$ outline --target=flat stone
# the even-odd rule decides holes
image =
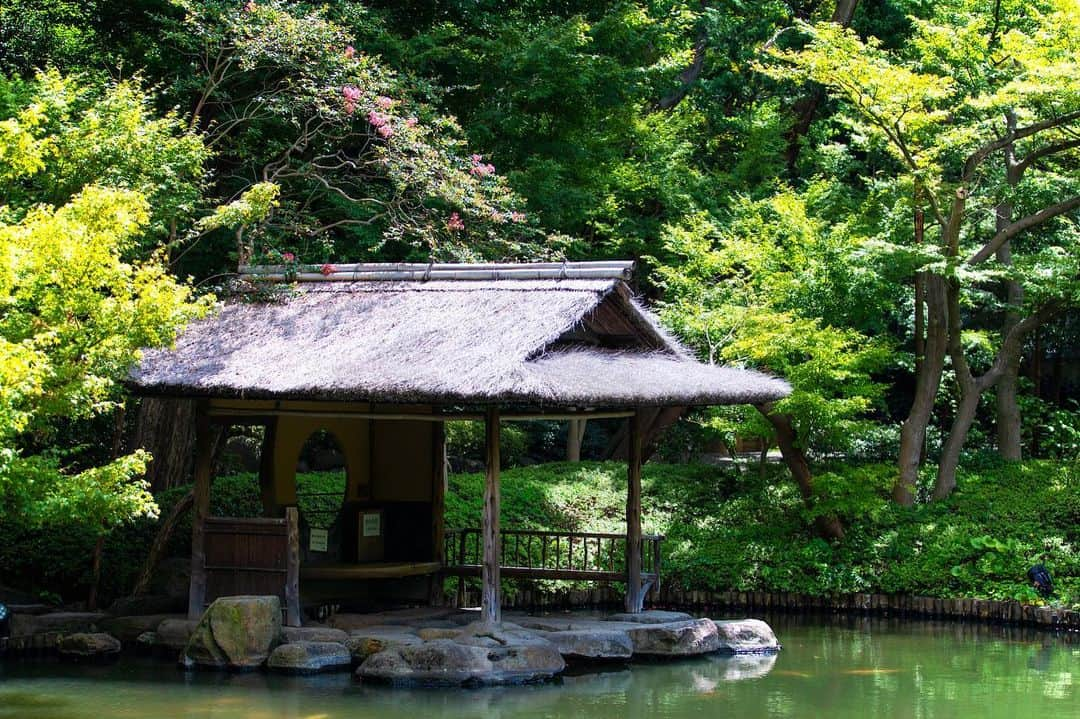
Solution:
[[[553,644],[534,635],[527,635],[519,630],[505,631],[499,628],[469,626],[467,634],[457,640],[437,639],[417,645],[396,647],[369,656],[357,669],[357,676],[363,680],[385,682],[397,685],[489,685],[532,682],[550,678],[565,669],[565,663]]]
[[[544,632],[540,635],[556,646],[564,658],[575,659],[604,660],[629,659],[633,653],[633,643],[626,632],[621,630],[578,629],[552,632]]]
[[[156,636],[158,646],[171,650],[180,651],[186,646],[195,628],[199,624],[198,620],[178,619],[164,619],[156,628],[154,632]]]
[[[423,623],[449,619],[461,613],[459,609],[451,608],[429,607],[416,608],[383,612],[360,614],[343,613],[333,615],[325,621],[328,626],[348,631],[381,625],[404,625],[417,626]]]
[[[108,610],[110,614],[117,617],[122,616],[167,615],[178,614],[185,611],[187,604],[186,597],[183,598],[162,594],[136,596],[119,598],[111,604]]]
[[[121,644],[118,639],[106,633],[76,633],[62,636],[57,645],[57,650],[61,657],[65,659],[79,661],[99,661],[115,658],[121,652]]]
[[[281,604],[278,596],[234,596],[217,598],[208,608],[194,630],[180,658],[184,666],[234,670],[249,670],[261,666],[268,658],[272,650],[282,641]]]
[[[358,631],[349,637],[345,643],[354,663],[359,664],[372,655],[394,647],[419,645],[423,643],[422,639],[416,635],[407,631],[372,631],[368,632]]]
[[[309,674],[346,669],[352,666],[352,657],[344,644],[335,642],[299,641],[278,645],[267,659],[267,668],[278,673],[295,674]]]
[[[462,645],[447,639],[441,639],[410,646],[398,646],[371,655],[356,669],[356,676],[366,681],[384,682],[394,685],[415,685],[456,686],[469,683],[480,682],[493,674],[493,667],[485,648]]]
[[[41,615],[55,611],[55,607],[51,605],[40,603],[28,603],[24,604],[6,603],[10,615],[18,614],[35,615]]]
[[[633,644],[635,655],[662,656],[689,656],[705,654],[719,650],[721,645],[716,625],[710,619],[696,619],[688,621],[665,624],[644,624],[629,628],[627,633]]]
[[[690,615],[682,612],[659,610],[647,610],[639,613],[619,613],[606,617],[605,621],[623,622],[637,624],[670,624],[668,623],[687,621],[695,618]]]
[[[107,617],[105,613],[91,612],[52,612],[50,613],[33,615],[12,613],[10,617],[10,631],[12,637],[27,636],[54,632],[65,633],[93,633],[97,631],[99,622]]]
[[[184,615],[170,614],[154,614],[150,615],[124,616],[108,617],[103,619],[97,624],[102,630],[111,634],[117,638],[123,643],[132,643],[143,633],[155,630],[165,619],[184,619]]]
[[[284,640],[287,643],[310,642],[318,642],[323,643],[327,642],[343,644],[348,640],[349,636],[344,630],[328,627],[319,626],[289,627],[285,626],[283,630]]]
[[[444,639],[453,639],[461,635],[464,627],[458,626],[452,626],[450,627],[424,627],[417,630],[416,633],[420,638],[425,640]]]
[[[713,621],[719,636],[719,651],[729,654],[760,654],[777,652],[781,647],[771,627],[763,621],[755,619]]]

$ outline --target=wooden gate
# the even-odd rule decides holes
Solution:
[[[241,595],[276,595],[281,599],[286,611],[285,623],[290,626],[300,626],[299,595],[299,565],[297,509],[289,506],[283,519],[206,517],[203,528],[204,558],[203,567],[193,567],[193,582],[201,572],[205,582],[205,602],[208,603],[219,597]]]

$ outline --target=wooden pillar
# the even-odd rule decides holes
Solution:
[[[641,473],[642,451],[641,422],[640,414],[637,412],[628,419],[628,485],[626,511],[627,537],[626,544],[627,588],[625,600],[625,610],[629,613],[640,613],[643,607],[641,537]]]
[[[299,526],[298,509],[294,505],[286,508],[285,513],[287,536],[286,569],[285,597],[286,625],[292,627],[298,627],[302,624],[300,607],[299,584],[299,570],[300,566],[299,545]]]
[[[205,522],[209,512],[210,490],[213,455],[212,451],[210,425],[204,406],[200,404],[197,409],[196,422],[196,453],[193,496],[192,549],[190,575],[188,614],[188,619],[198,619],[203,614],[206,595],[206,582],[204,532]]]
[[[431,528],[433,560],[445,566],[446,562],[445,541],[445,500],[447,485],[445,439],[445,423],[435,423],[433,427],[432,450],[432,524]],[[443,576],[441,572],[432,576],[429,594],[429,601],[432,606],[439,606],[443,604]]]
[[[500,499],[499,474],[500,470],[500,439],[499,410],[494,406],[487,410],[485,419],[486,455],[486,470],[482,524],[483,554],[482,575],[481,621],[487,623],[499,623],[501,619],[500,598],[500,531],[499,527]]]

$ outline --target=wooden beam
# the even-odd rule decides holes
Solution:
[[[625,600],[625,610],[629,613],[639,613],[643,610],[642,573],[641,488],[642,438],[641,418],[636,414],[629,419],[628,438],[629,447],[628,468],[628,485],[626,509],[627,536],[626,547],[627,589]]]
[[[432,548],[432,558],[442,567],[445,563],[445,500],[447,486],[445,428],[442,424],[432,426],[432,524],[431,528]],[[431,578],[429,600],[432,606],[440,606],[443,602],[443,578],[440,573]]]
[[[196,455],[195,464],[191,559],[188,610],[188,619],[199,619],[204,611],[206,595],[205,524],[209,512],[210,490],[212,466],[211,435],[209,423],[204,406],[200,403],[196,411]]]
[[[297,507],[291,506],[285,509],[287,533],[286,568],[285,592],[286,625],[292,627],[298,627],[302,625],[299,588],[300,563],[299,542],[299,520]]]
[[[483,552],[481,622],[495,624],[501,622],[500,593],[500,539],[499,530],[500,496],[499,478],[500,466],[500,440],[499,409],[491,406],[487,411],[485,421],[486,453],[486,468],[482,524]]]

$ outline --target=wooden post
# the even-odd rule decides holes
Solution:
[[[626,546],[627,588],[625,600],[625,610],[629,613],[641,613],[643,606],[641,571],[642,567],[641,544],[641,466],[642,451],[641,423],[639,414],[635,413],[628,421],[628,486],[626,510],[627,535]]]
[[[286,608],[286,625],[292,627],[299,627],[302,623],[300,606],[299,583],[299,526],[298,509],[294,505],[286,508],[285,512],[287,536],[285,598]]]
[[[433,442],[432,467],[432,524],[431,528],[433,561],[439,562],[444,568],[446,564],[445,539],[445,500],[447,479],[446,475],[445,426],[442,422],[432,425]],[[430,578],[429,603],[433,606],[441,606],[443,602],[443,575],[441,571]]]
[[[199,619],[204,611],[206,592],[206,582],[204,532],[205,521],[209,513],[210,489],[212,465],[211,437],[210,426],[204,407],[200,404],[197,410],[196,423],[196,448],[192,534],[192,541],[188,613],[188,619]]]
[[[486,454],[486,471],[482,525],[483,545],[482,572],[481,622],[496,624],[501,621],[500,596],[500,531],[499,527],[500,499],[499,474],[500,470],[500,440],[499,411],[497,407],[492,407],[487,410],[485,420]]]

